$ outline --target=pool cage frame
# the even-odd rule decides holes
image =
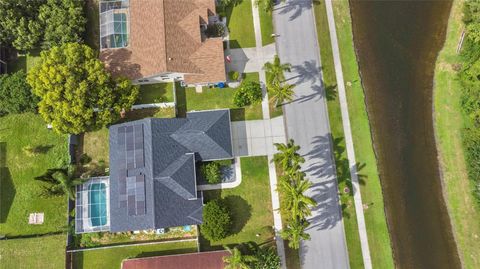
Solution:
[[[76,186],[75,213],[75,233],[86,233],[93,232],[110,231],[110,205],[109,200],[110,196],[109,187],[109,176],[103,177],[93,177],[84,183]],[[99,184],[101,183],[105,184],[106,206],[106,221],[105,225],[97,226],[93,226],[91,217],[90,216],[90,201],[89,195],[91,191],[89,187],[93,184]]]
[[[130,29],[129,0],[103,0],[99,2],[99,8],[100,12],[99,21],[100,32],[99,39],[100,49],[107,49],[124,48],[128,46],[130,37]],[[125,15],[119,21],[115,15]]]

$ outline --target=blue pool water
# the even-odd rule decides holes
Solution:
[[[106,187],[104,183],[94,183],[89,186],[89,216],[93,227],[106,225],[107,221],[107,216],[106,193]]]

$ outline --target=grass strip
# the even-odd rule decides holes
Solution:
[[[438,57],[435,70],[434,85],[435,129],[441,169],[445,196],[457,245],[461,259],[465,268],[480,268],[480,258],[477,254],[480,247],[480,242],[477,237],[480,233],[480,209],[472,193],[472,183],[468,177],[462,138],[462,131],[466,124],[460,102],[461,89],[454,67],[461,63],[460,57],[456,52],[463,28],[462,17],[463,0],[453,2],[449,20],[445,44]]]
[[[362,198],[365,207],[364,211],[373,268],[393,268],[394,266],[390,240],[384,212],[383,196],[374,152],[371,137],[369,122],[364,101],[364,95],[359,74],[358,67],[354,50],[349,7],[348,1],[333,1],[338,42],[341,56],[342,66],[346,87],[352,133],[357,162]],[[314,7],[317,24],[319,43],[321,49],[322,65],[330,121],[332,132],[339,185],[341,196],[342,208],[351,268],[363,268],[363,261],[352,193],[344,193],[345,186],[351,190],[351,186],[348,160],[346,156],[341,114],[337,92],[332,53],[325,6],[323,1],[319,1]]]

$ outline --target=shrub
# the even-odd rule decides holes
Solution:
[[[279,269],[281,264],[280,259],[275,249],[271,247],[267,247],[269,248],[261,248],[255,253],[256,261],[253,268],[256,269]]]
[[[262,99],[262,90],[260,85],[258,82],[250,81],[246,81],[248,82],[243,82],[237,90],[234,95],[234,99],[233,101],[236,106],[241,107],[247,106],[260,102]]]
[[[203,223],[201,226],[201,231],[204,236],[209,240],[214,241],[220,240],[226,237],[230,232],[231,227],[232,223],[230,214],[228,209],[220,199],[210,201],[204,206],[203,211]]]
[[[201,168],[201,172],[203,176],[209,184],[216,184],[221,182],[221,167],[220,163],[216,162],[208,162],[210,163],[206,163],[202,164]]]
[[[81,154],[80,159],[80,163],[83,165],[85,165],[91,162],[92,160],[92,158],[88,155],[86,153],[82,153],[84,154]]]
[[[27,84],[26,80],[26,76],[25,72],[21,70],[17,72],[10,75],[0,75],[0,115],[27,112],[35,112],[39,98],[32,94],[31,87]]]
[[[237,81],[240,77],[240,73],[236,71],[231,71],[228,73],[230,80],[235,81]]]
[[[208,38],[209,37],[223,37],[225,33],[225,28],[223,24],[219,23],[215,23],[213,24],[209,24],[205,32]]]

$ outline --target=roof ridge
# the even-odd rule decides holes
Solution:
[[[168,50],[167,46],[167,42],[166,37],[167,36],[166,29],[166,22],[165,5],[165,0],[161,0],[162,2],[162,6],[163,6],[162,10],[163,14],[163,33],[163,41],[165,45],[165,59],[166,61],[165,68],[168,72],[168,60],[169,62],[168,54],[167,50]]]

